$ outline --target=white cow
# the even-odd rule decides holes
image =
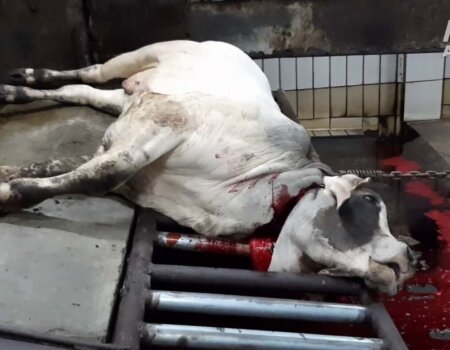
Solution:
[[[248,56],[234,46],[219,42],[170,41],[150,45],[114,58],[105,63],[77,70],[61,71],[28,68],[15,70],[11,76],[14,82],[30,85],[57,80],[76,80],[86,83],[103,83],[116,78],[125,79],[120,90],[99,90],[86,85],[68,85],[56,90],[39,90],[8,85],[0,85],[0,102],[19,103],[45,99],[88,105],[118,114],[118,119],[107,129],[97,153],[82,160],[66,159],[19,167],[0,167],[0,211],[8,212],[31,206],[51,196],[71,193],[100,194],[112,191],[121,194],[138,205],[154,209],[206,236],[231,235],[249,235],[258,228],[281,218],[290,201],[298,200],[285,222],[275,247],[270,271],[309,271],[335,275],[360,276],[371,286],[393,294],[414,271],[414,261],[408,246],[391,236],[386,217],[386,208],[380,197],[363,186],[366,181],[353,175],[329,176],[332,170],[318,161],[305,129],[282,114],[272,96],[269,84],[264,74]]]

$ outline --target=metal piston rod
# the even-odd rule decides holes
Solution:
[[[181,344],[190,348],[217,349],[241,349],[246,347],[246,346],[263,350],[352,350],[371,349],[375,350],[382,349],[383,343],[380,339],[314,334],[256,330],[247,329],[223,328],[181,325],[161,324],[147,324],[144,329],[143,340],[146,345],[178,347]]]
[[[147,305],[151,310],[185,312],[190,312],[199,314],[253,317],[273,319],[301,320],[306,321],[320,321],[350,323],[358,323],[368,321],[368,313],[366,307],[356,305],[293,300],[256,297],[249,297],[232,295],[184,292],[152,291],[147,299]]]

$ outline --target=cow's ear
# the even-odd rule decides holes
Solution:
[[[351,192],[356,188],[361,185],[370,181],[370,178],[366,178],[364,179],[352,174],[346,174],[339,176],[325,176],[324,181],[325,191],[336,199],[337,208],[339,208],[343,202],[351,196]]]

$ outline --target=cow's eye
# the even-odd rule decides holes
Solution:
[[[372,203],[376,203],[376,198],[372,195],[367,194],[363,195],[363,198],[368,201]]]

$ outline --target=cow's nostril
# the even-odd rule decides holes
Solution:
[[[415,267],[418,263],[418,260],[419,254],[414,251],[410,248],[408,246],[407,250],[407,254],[408,262]]]
[[[391,263],[386,264],[386,266],[387,266],[393,270],[397,279],[400,277],[400,267],[397,263],[393,262]]]

